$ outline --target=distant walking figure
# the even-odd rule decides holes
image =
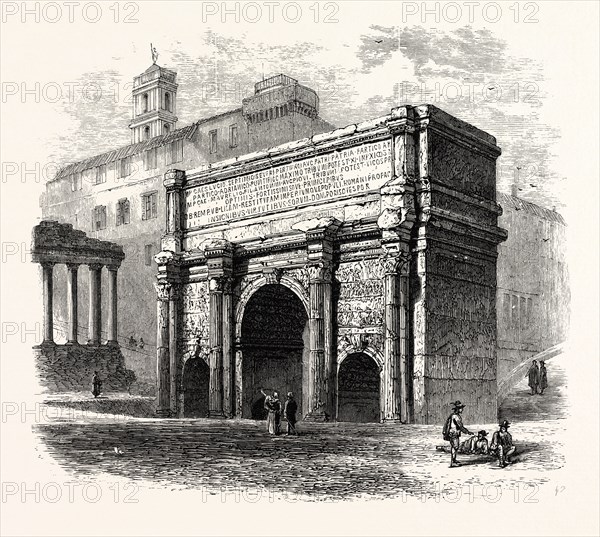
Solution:
[[[533,360],[532,364],[529,369],[527,374],[528,380],[528,384],[531,390],[531,395],[536,394],[538,389],[540,376],[540,371],[536,360]]]
[[[548,387],[547,376],[547,371],[545,366],[545,362],[541,359],[539,363],[540,364],[539,373],[539,384],[540,394],[543,394],[544,390]]]
[[[508,431],[510,424],[506,419],[499,425],[499,430],[494,433],[490,447],[490,452],[498,456],[500,467],[504,467],[511,463],[510,457],[514,454],[515,450],[513,443],[511,434]]]
[[[95,371],[92,380],[92,393],[96,399],[102,392],[102,382],[99,376],[97,371]]]
[[[450,467],[460,466],[456,459],[460,444],[460,437],[461,433],[472,435],[474,434],[464,427],[462,420],[461,413],[465,406],[460,400],[453,403],[453,410],[451,415],[447,419],[443,428],[443,439],[450,442],[451,452],[451,460]]]
[[[284,406],[284,414],[287,421],[287,435],[297,435],[296,424],[297,422],[296,415],[298,407],[297,403],[295,400],[292,392],[287,393],[287,399]]]
[[[272,396],[267,395],[262,389],[261,392],[265,397],[264,409],[268,412],[267,419],[267,429],[270,435],[278,435],[280,431],[281,404],[278,398],[278,393],[274,391]]]

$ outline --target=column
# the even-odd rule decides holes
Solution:
[[[233,278],[226,278],[224,282],[223,291],[223,391],[223,412],[225,416],[231,418],[234,414],[234,387],[233,383],[234,379],[234,356],[233,333],[234,322],[233,321],[233,298],[232,294]]]
[[[79,264],[69,263],[67,265],[67,294],[68,316],[68,325],[67,344],[78,344],[78,338],[78,270]]]
[[[326,331],[332,332],[331,317],[331,312],[326,313],[331,307],[331,267],[323,263],[317,263],[308,267],[310,279],[309,284],[309,384],[309,409],[305,419],[315,421],[326,421],[327,415],[331,416],[331,409],[329,405],[329,389],[330,380],[327,375],[331,373],[332,354],[326,343]]]
[[[223,289],[224,279],[221,277],[210,278],[209,285],[209,339],[210,351],[209,362],[210,372],[209,395],[209,417],[216,418],[220,418],[224,417],[223,408],[223,338]]]
[[[118,266],[107,266],[108,272],[108,299],[109,304],[108,321],[108,334],[107,345],[118,345],[117,310],[118,299],[117,284],[117,276]]]
[[[178,349],[177,345],[178,323],[178,312],[179,286],[172,285],[168,303],[169,311],[169,330],[168,334],[169,356],[169,373],[170,395],[170,415],[175,417],[179,415],[178,410],[178,392],[177,388],[179,367],[178,366]]]
[[[170,367],[169,344],[169,302],[171,285],[167,283],[154,284],[157,292],[157,401],[157,415],[164,417],[170,417]]]
[[[101,318],[101,276],[102,264],[96,263],[87,265],[89,266],[89,328],[88,345],[100,345]]]
[[[383,417],[384,421],[401,422],[400,363],[400,359],[399,286],[398,275],[399,257],[393,256],[385,256],[380,260],[384,269],[384,359],[383,380],[384,386]]]
[[[384,269],[384,305],[385,309],[384,324],[384,365],[383,376],[384,388],[383,415],[384,421],[399,422],[409,422],[408,379],[408,354],[409,348],[407,318],[408,296],[408,258],[395,252],[383,256],[380,260]]]
[[[48,262],[42,262],[43,296],[44,317],[43,324],[43,340],[42,344],[54,344],[53,335],[53,269],[54,263]]]

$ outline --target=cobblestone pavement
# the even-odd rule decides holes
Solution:
[[[263,490],[309,500],[334,500],[360,497],[381,498],[408,494],[428,497],[440,493],[440,488],[449,483],[480,486],[471,490],[473,494],[489,494],[490,485],[511,495],[517,488],[530,496],[552,479],[564,464],[561,439],[564,435],[565,420],[557,419],[552,402],[558,395],[551,390],[560,390],[560,367],[549,368],[551,387],[544,396],[527,396],[519,384],[500,412],[513,423],[511,430],[518,452],[514,465],[501,469],[492,457],[462,455],[460,468],[449,468],[449,454],[441,449],[447,446],[441,438],[441,426],[332,423],[299,423],[300,435],[270,437],[265,430],[265,423],[248,420],[175,420],[128,417],[124,419],[101,414],[70,417],[61,413],[35,428],[50,456],[76,476],[89,476],[100,473],[133,479],[144,485],[177,488],[201,488],[214,492],[232,489]],[[467,427],[474,432],[484,427],[490,434],[497,428],[497,424],[470,424],[466,408],[464,416]],[[123,451],[122,455],[115,455],[114,447]]]

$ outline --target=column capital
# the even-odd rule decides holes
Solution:
[[[157,299],[160,301],[167,301],[170,299],[172,284],[167,282],[162,282],[158,283],[153,283],[157,294]]]
[[[409,256],[405,253],[397,251],[387,251],[378,258],[378,262],[382,268],[384,275],[401,274],[403,275],[408,274],[409,262]]]
[[[40,261],[40,263],[39,263],[43,268],[48,269],[52,269],[56,263],[55,261],[47,261],[43,260],[45,261]]]
[[[164,179],[163,184],[167,190],[180,189],[183,185],[185,181],[186,177],[185,171],[176,169],[169,169],[164,175]]]
[[[100,263],[88,263],[88,267],[90,271],[93,271],[100,270],[103,268],[104,264]]]
[[[115,272],[116,273],[120,267],[116,265],[106,265],[107,270],[111,272]]]
[[[69,271],[77,271],[80,265],[80,263],[68,262],[65,265]]]
[[[319,262],[313,263],[307,265],[307,269],[309,277],[309,283],[324,282],[330,283],[332,279],[333,271],[333,265],[328,262]]]
[[[209,293],[231,293],[232,291],[233,278],[226,276],[214,276],[209,279]]]

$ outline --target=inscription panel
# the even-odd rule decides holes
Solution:
[[[369,143],[263,170],[188,189],[185,193],[184,225],[188,228],[201,226],[260,215],[264,213],[292,208],[360,194],[380,188],[391,176],[391,144],[390,140]]]

